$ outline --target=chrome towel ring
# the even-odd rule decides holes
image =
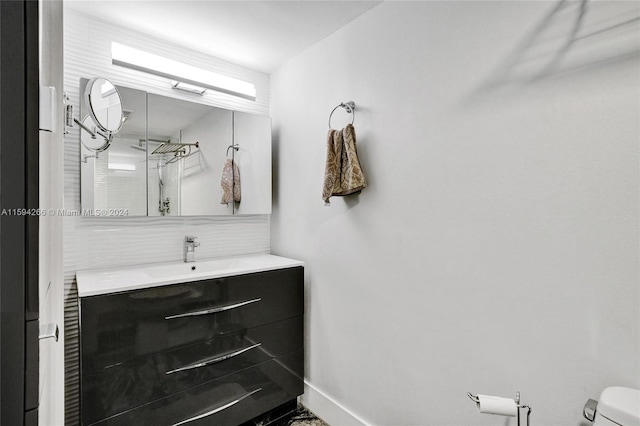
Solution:
[[[333,109],[330,114],[328,122],[329,127],[331,130],[331,119],[333,114],[337,108],[341,107],[345,109],[347,113],[351,114],[352,115],[351,124],[355,123],[354,122],[355,116],[355,104],[353,101],[349,101],[345,103],[341,103],[335,107]]]

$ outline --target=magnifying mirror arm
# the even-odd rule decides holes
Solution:
[[[73,120],[76,124],[78,124],[81,128],[87,132],[95,139],[96,137],[96,132],[93,131],[93,130],[86,126],[84,124],[74,117]]]
[[[106,142],[110,143],[113,136],[111,132],[104,132],[99,129],[93,128],[95,129],[92,129],[88,127],[74,117],[73,119],[75,123],[79,125],[82,129],[89,133],[93,139],[96,139],[96,135],[98,135],[104,138]],[[103,148],[101,151],[104,150]]]
[[[112,139],[113,135],[113,133],[109,131],[104,132],[98,129],[97,129],[95,133],[106,139],[104,140],[110,143]]]

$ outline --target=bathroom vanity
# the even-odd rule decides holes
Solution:
[[[284,404],[290,403],[303,393],[303,263],[269,254],[190,263],[179,262],[109,270],[79,271],[77,275],[80,313],[81,395],[81,416],[83,425],[238,425]]]

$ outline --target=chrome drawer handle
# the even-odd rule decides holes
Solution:
[[[219,362],[223,361],[241,354],[254,348],[261,346],[261,343],[257,343],[250,346],[233,352],[216,357],[206,359],[169,371],[165,373],[167,375],[182,371],[198,368]]]
[[[190,418],[177,423],[173,424],[173,426],[178,426],[197,420],[210,416],[226,409],[240,402],[246,398],[262,390],[262,388],[259,388],[233,401],[215,409],[210,411]]]
[[[261,298],[258,298],[230,305],[228,305],[204,310],[189,312],[165,317],[165,320],[194,316],[204,315],[221,312],[232,309],[244,306],[253,303],[261,301]]]

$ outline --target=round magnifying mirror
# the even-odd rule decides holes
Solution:
[[[123,111],[121,98],[117,89],[109,80],[102,78],[94,78],[87,83],[85,90],[85,99],[91,117],[99,129],[104,132],[117,133],[123,125]]]
[[[107,148],[110,142],[110,137],[104,137],[96,133],[96,129],[94,121],[88,114],[82,121],[82,125],[94,132],[95,136],[94,138],[90,133],[82,130],[80,135],[82,144],[87,148],[94,151],[101,151]]]

